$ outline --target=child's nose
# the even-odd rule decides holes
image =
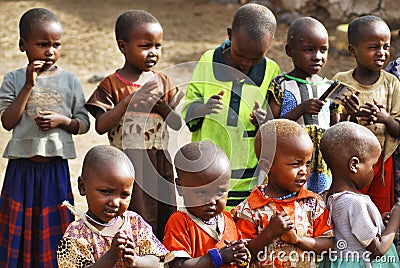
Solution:
[[[46,50],[46,55],[53,55],[55,52],[55,48],[51,46]]]
[[[380,55],[384,55],[386,50],[385,51],[384,47],[380,47],[379,49],[378,47],[377,53]]]
[[[157,56],[158,55],[157,51],[155,47],[154,46],[151,50],[150,48],[148,55],[149,53],[149,56]]]
[[[120,199],[118,198],[114,198],[110,199],[110,202],[109,202],[111,206],[116,207],[118,207],[120,203]]]
[[[302,165],[300,168],[301,175],[302,174],[307,174],[308,172],[309,166],[307,165]]]
[[[315,54],[314,54],[316,59],[318,59],[318,60],[323,58],[323,53],[322,52],[318,50]]]

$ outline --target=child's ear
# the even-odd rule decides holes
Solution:
[[[350,171],[355,174],[358,172],[360,161],[358,157],[353,156],[349,161],[348,163]]]
[[[126,45],[125,41],[121,40],[118,40],[117,43],[119,49],[122,54],[125,54],[126,50],[125,49],[125,43]]]
[[[228,39],[231,40],[232,33],[232,29],[231,28],[227,28]]]
[[[287,55],[287,56],[292,57],[293,53],[292,50],[292,46],[288,44],[286,44],[285,47],[285,51]]]
[[[85,196],[86,195],[85,190],[85,184],[81,176],[79,176],[78,179],[78,186],[79,192],[81,196]]]
[[[20,38],[19,41],[19,48],[21,52],[25,52],[25,40],[22,38]]]
[[[262,157],[261,157],[259,161],[259,163],[260,169],[266,172],[266,174],[268,174],[270,169],[272,165],[272,162],[269,160]]]
[[[353,53],[355,53],[354,46],[350,44],[348,46],[348,50],[353,57],[354,57],[355,54]]]

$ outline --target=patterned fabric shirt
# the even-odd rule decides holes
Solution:
[[[329,212],[321,196],[303,188],[300,191],[295,198],[284,200],[279,200],[266,196],[263,190],[266,185],[261,185],[254,188],[250,196],[242,203],[231,211],[244,238],[253,239],[268,225],[271,218],[275,211],[285,211],[290,217],[294,221],[296,233],[300,236],[313,237],[333,237],[333,228],[329,221],[330,219]],[[313,267],[315,263],[309,261],[307,257],[299,247],[284,243],[279,237],[270,244],[265,246],[264,254],[259,254],[257,262],[253,264],[253,267]],[[294,260],[298,256],[300,260]],[[282,255],[277,256],[280,251]],[[302,259],[303,254],[306,258]],[[275,252],[275,254],[270,253]]]
[[[60,268],[66,268],[77,267],[75,268],[85,267],[94,263],[98,260],[110,249],[113,238],[113,236],[105,234],[98,230],[85,219],[80,219],[71,223],[67,229],[58,247],[57,254],[58,264]],[[123,224],[119,231],[125,231],[132,240],[135,245],[134,251],[136,255],[140,256],[149,255],[154,255],[159,257],[163,257],[167,255],[168,251],[152,232],[151,226],[144,221],[143,218],[136,213],[131,211],[126,211],[123,215]],[[114,268],[118,268],[122,267],[122,262],[118,261]]]

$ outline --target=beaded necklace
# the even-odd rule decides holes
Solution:
[[[280,201],[282,200],[285,200],[297,195],[299,193],[297,192],[293,192],[291,193],[280,197],[274,198],[272,198]],[[260,187],[260,191],[264,194],[262,195],[266,196],[265,190],[263,186],[261,189]]]
[[[94,219],[86,213],[85,212],[85,216],[91,221],[99,225],[104,227],[108,227],[112,226],[118,221],[118,217],[115,217],[111,222],[107,223],[102,223]]]
[[[279,200],[283,200],[288,199],[292,197],[297,195],[299,193],[297,192],[293,192],[291,193],[274,199]]]

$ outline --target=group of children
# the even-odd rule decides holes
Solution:
[[[327,62],[329,46],[327,29],[317,20],[307,16],[297,19],[289,26],[285,51],[295,65],[291,71],[282,73],[278,65],[266,55],[275,35],[276,21],[272,12],[263,5],[245,4],[235,12],[227,40],[217,48],[204,53],[197,64],[186,92],[182,118],[192,133],[192,142],[179,149],[172,161],[165,144],[168,137],[167,126],[178,131],[182,126],[181,116],[174,110],[184,96],[167,75],[153,70],[161,55],[163,31],[158,19],[144,10],[129,10],[118,17],[115,30],[118,47],[125,59],[124,66],[105,78],[86,102],[79,79],[55,65],[60,55],[62,28],[56,16],[47,9],[33,8],[20,18],[20,50],[28,55],[28,66],[5,75],[0,92],[0,109],[3,128],[14,131],[3,155],[9,159],[0,200],[0,267],[157,267],[160,261],[172,267],[266,267],[400,267],[393,241],[400,224],[400,208],[394,204],[394,172],[392,155],[399,143],[400,125],[399,79],[383,70],[390,56],[390,29],[383,20],[372,15],[355,18],[348,27],[349,49],[357,64],[353,70],[337,74],[333,77],[356,88],[361,94],[348,96],[341,104],[318,99],[332,83],[318,74]],[[76,157],[71,134],[83,134],[89,130],[88,112],[95,117],[95,129],[100,134],[108,133],[110,145],[97,145],[86,153],[78,183],[80,194],[86,196],[88,211],[84,212],[74,207],[67,159]],[[175,191],[183,198],[184,206],[176,210]],[[326,258],[329,251],[336,252],[335,258]],[[314,258],[304,258],[314,252]],[[72,222],[72,214],[78,218]]]

